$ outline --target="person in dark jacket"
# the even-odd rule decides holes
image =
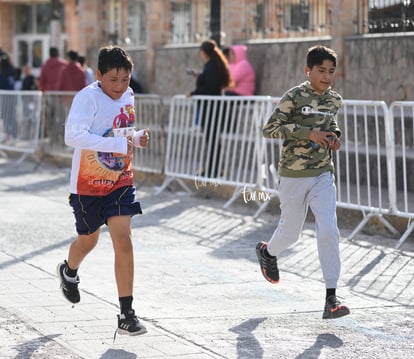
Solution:
[[[232,82],[227,60],[220,49],[213,40],[207,40],[200,45],[200,57],[204,63],[204,67],[200,73],[193,71],[194,76],[196,76],[196,88],[189,95],[221,95],[223,89],[230,86]]]
[[[196,88],[187,96],[200,95],[209,95],[218,96],[222,95],[223,89],[232,85],[232,81],[227,61],[224,55],[213,39],[202,42],[200,49],[200,57],[204,63],[203,70],[199,73],[193,70],[193,74],[196,78]],[[204,131],[207,144],[207,155],[201,169],[201,175],[214,178],[218,177],[220,170],[219,166],[220,158],[220,148],[219,137],[221,132],[218,124],[219,120],[216,115],[220,113],[220,109],[213,110],[208,104],[208,102],[199,101],[198,106],[198,117],[201,127]]]
[[[23,70],[22,88],[20,89],[27,91],[33,91],[38,89],[35,76],[31,73],[31,69],[29,65],[25,65],[22,70]]]
[[[16,97],[10,95],[0,98],[0,117],[4,122],[3,126],[5,131],[5,135],[1,139],[2,142],[12,141],[17,135],[16,108]],[[3,53],[3,54],[0,58],[0,90],[14,90],[14,68],[7,53]]]

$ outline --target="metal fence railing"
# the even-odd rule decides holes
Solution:
[[[22,154],[18,162],[23,161],[29,155],[33,157],[38,148],[40,123],[40,114],[42,106],[42,93],[39,91],[22,91],[0,90],[0,151],[4,157],[7,154],[3,151],[13,151]]]
[[[201,186],[218,186],[225,185],[234,188],[233,194],[223,207],[227,207],[240,198],[257,203],[259,208],[253,216],[257,217],[265,208],[270,198],[278,196],[278,177],[277,164],[279,160],[281,141],[262,138],[262,127],[279,99],[262,96],[242,97],[220,96],[199,96],[190,98],[180,95],[165,103],[159,95],[136,95],[136,115],[138,128],[149,128],[151,135],[150,146],[145,150],[137,151],[133,165],[135,170],[163,175],[165,180],[156,192],[161,194],[174,180],[191,193]],[[414,230],[414,102],[395,102],[388,106],[382,101],[354,100],[344,100],[344,105],[338,113],[338,123],[343,133],[341,150],[335,153],[335,160],[338,207],[359,211],[363,214],[363,218],[348,238],[355,238],[371,218],[377,217],[393,234],[401,236],[395,248],[400,247]],[[20,162],[28,155],[48,154],[69,156],[72,150],[64,145],[64,125],[73,94],[18,91],[0,91],[0,150],[5,156],[10,150],[22,154]],[[407,227],[402,235],[390,223],[390,215],[407,221]]]

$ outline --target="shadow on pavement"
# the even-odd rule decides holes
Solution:
[[[263,322],[268,318],[261,317],[263,318],[252,318],[243,322],[239,325],[231,328],[229,330],[234,333],[238,334],[237,339],[237,357],[241,359],[259,359],[263,358],[264,351],[259,342],[253,333],[254,330]]]
[[[18,353],[15,357],[14,359],[24,359],[31,358],[33,353],[34,355],[40,348],[44,347],[50,342],[54,340],[54,338],[58,337],[62,334],[52,334],[54,335],[49,335],[41,337],[36,338],[26,342],[18,345],[14,348]]]
[[[110,349],[104,353],[99,359],[136,359],[137,357],[137,355],[133,353],[120,349]]]
[[[334,348],[338,348],[342,346],[344,342],[340,338],[333,334],[325,333],[318,335],[315,342],[312,346],[308,348],[294,359],[316,359],[320,356],[322,348],[327,347]]]

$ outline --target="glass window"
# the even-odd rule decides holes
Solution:
[[[191,3],[178,3],[172,2],[172,19],[171,23],[172,41],[174,43],[187,43],[192,41],[191,34],[191,30],[192,26],[191,21]]]
[[[18,66],[21,67],[28,63],[29,59],[29,46],[27,42],[22,40],[18,42]]]
[[[36,7],[36,21],[37,33],[48,33],[49,31],[50,17],[50,5],[48,4],[37,4]]]
[[[32,66],[33,68],[37,68],[41,67],[42,63],[43,42],[41,40],[37,40],[33,42],[32,51]]]
[[[302,31],[310,29],[310,18],[309,20],[310,12],[310,6],[305,4],[290,4],[286,13],[286,17],[285,22],[287,30],[292,30],[296,31],[298,30]]]
[[[28,33],[32,33],[34,32],[33,25],[33,19],[32,6],[30,5],[15,5],[15,33],[18,34]]]
[[[143,2],[139,2],[135,0],[128,0],[128,17],[127,22],[128,26],[127,31],[127,36],[124,42],[128,45],[141,45],[145,44],[146,40],[146,36],[145,11],[145,5]]]

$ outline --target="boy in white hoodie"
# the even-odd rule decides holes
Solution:
[[[140,203],[135,201],[135,188],[133,182],[132,159],[134,147],[146,147],[149,139],[148,129],[136,132],[133,128],[135,118],[134,95],[129,85],[133,62],[128,53],[120,47],[105,47],[100,49],[98,59],[97,81],[86,87],[76,94],[69,113],[65,130],[65,143],[74,148],[70,181],[70,192],[69,201],[74,213],[78,237],[70,245],[68,259],[58,265],[57,270],[61,288],[66,299],[73,303],[80,302],[78,268],[85,257],[95,246],[99,238],[100,228],[103,224],[107,225],[112,239],[115,257],[115,273],[120,305],[120,312],[117,331],[121,334],[136,335],[145,333],[146,329],[139,321],[132,308],[133,294],[134,262],[131,228],[131,217],[141,212]]]

